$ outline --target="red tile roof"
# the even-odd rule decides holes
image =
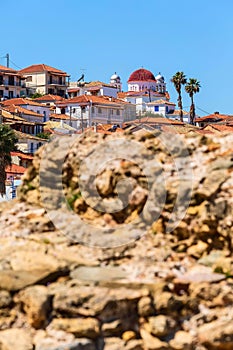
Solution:
[[[148,103],[146,104],[149,105],[157,105],[155,104],[159,105],[163,104],[172,105],[176,105],[175,103],[171,102],[168,101],[163,99],[158,99],[160,100],[155,100]]]
[[[2,102],[3,107],[4,106],[8,106],[13,104],[16,105],[27,105],[40,106],[41,108],[41,104],[40,104],[34,100],[29,99],[25,98],[11,98],[13,99],[6,100]]]
[[[65,114],[61,114],[51,113],[50,116],[50,120],[56,119],[59,120],[71,120],[69,119],[77,121],[77,118],[76,118],[71,117],[70,119],[70,116]]]
[[[13,73],[18,74],[18,72],[14,69],[0,65],[0,71]]]
[[[112,105],[119,106],[119,104],[123,104],[125,102],[118,100],[120,99],[115,99],[110,97],[104,96],[85,95],[81,95],[70,99],[64,100],[64,104],[71,104],[76,103],[82,105],[87,105],[91,103],[94,105],[97,104],[97,105],[106,104]]]
[[[68,93],[71,92],[76,92],[80,90],[80,88],[78,87],[69,87],[71,88],[68,87],[67,89]]]
[[[48,95],[44,95],[40,97],[33,99],[36,101],[45,102],[43,101],[48,102],[52,102],[63,101],[64,99],[63,97],[56,95],[46,94]]]
[[[215,113],[208,115],[198,118],[195,119],[196,122],[200,122],[205,121],[205,122],[212,121],[216,122],[220,120],[225,120],[229,118],[232,118],[232,116],[223,114]]]
[[[10,105],[5,107],[7,111],[9,111],[11,113],[21,113],[27,115],[43,118],[44,117],[43,115],[33,111],[27,109],[22,107],[19,104],[18,106],[11,104],[13,105]]]
[[[24,174],[24,173],[26,170],[26,168],[15,164],[11,164],[11,165],[6,167],[6,173],[22,174]]]
[[[226,125],[210,124],[206,126],[202,129],[207,130],[209,130],[219,132],[233,132],[233,126]]]
[[[11,152],[11,156],[17,156],[22,159],[33,160],[34,157],[31,155],[19,152]]]
[[[184,123],[177,120],[167,119],[169,118],[157,117],[144,117],[142,118],[133,120],[133,121],[126,122],[126,124],[139,124],[143,123],[148,124],[161,124],[178,125],[184,125]]]
[[[48,72],[54,74],[66,76],[68,76],[66,72],[60,70],[50,66],[43,64],[36,64],[32,65],[20,70],[19,72],[23,74],[30,73]]]
[[[109,134],[113,134],[113,132],[109,130],[114,126],[111,124],[100,124],[102,125],[97,125],[96,127],[96,131],[95,131],[95,127],[94,126],[86,128],[85,131],[89,131],[89,130],[93,131],[97,132],[98,133]],[[115,132],[119,133],[120,131],[120,133],[124,131],[123,129],[118,127],[119,128],[116,128]]]

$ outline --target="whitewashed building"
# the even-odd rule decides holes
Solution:
[[[120,100],[112,97],[104,96],[97,96],[85,94],[62,102],[57,104],[56,113],[60,113],[64,114],[69,115],[73,118],[77,118],[78,122],[78,128],[84,128],[93,125],[93,123],[112,124],[116,124],[121,126],[124,121],[124,117],[127,120],[131,120],[135,119],[136,111],[135,106],[125,101]]]
[[[46,94],[51,94],[60,96],[65,97],[67,92],[68,83],[68,79],[69,75],[65,72],[53,67],[43,64],[34,64],[19,71],[18,72],[26,77],[26,82],[27,94],[30,95],[35,93]]]
[[[25,80],[24,76],[17,71],[11,68],[3,66],[0,65],[0,100],[8,99],[13,98],[19,97],[25,94],[26,93],[25,84]]]

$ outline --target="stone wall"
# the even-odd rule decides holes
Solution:
[[[70,350],[169,349],[173,350],[186,349],[233,349],[233,290],[232,226],[233,214],[233,166],[232,135],[208,137],[194,135],[182,136],[174,134],[140,134],[113,135],[85,134],[76,138],[59,138],[38,151],[31,167],[25,175],[18,199],[0,206],[0,224],[2,229],[0,259],[0,349]]]

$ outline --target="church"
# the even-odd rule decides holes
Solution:
[[[165,117],[173,119],[179,119],[179,117],[176,110],[175,111],[176,104],[170,101],[170,96],[166,88],[166,83],[164,78],[160,73],[156,76],[150,71],[144,68],[140,68],[131,73],[127,81],[128,85],[128,92],[118,92],[118,97],[123,99],[126,101],[136,105],[136,112],[137,116],[142,116],[147,112],[155,114],[159,114]],[[189,113],[184,112],[184,121],[188,122]],[[111,82],[114,83],[114,76],[111,77]],[[117,76],[119,83],[119,76]]]

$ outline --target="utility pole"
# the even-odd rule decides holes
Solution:
[[[69,123],[70,127],[72,124],[71,120],[72,116],[72,107],[70,105],[70,116]]]
[[[81,107],[81,126],[82,134],[84,132],[83,119],[83,107]],[[84,106],[84,108],[85,108],[85,107]]]
[[[10,61],[9,57],[9,53],[7,53],[5,57],[7,61],[7,68],[9,68],[9,61]]]

